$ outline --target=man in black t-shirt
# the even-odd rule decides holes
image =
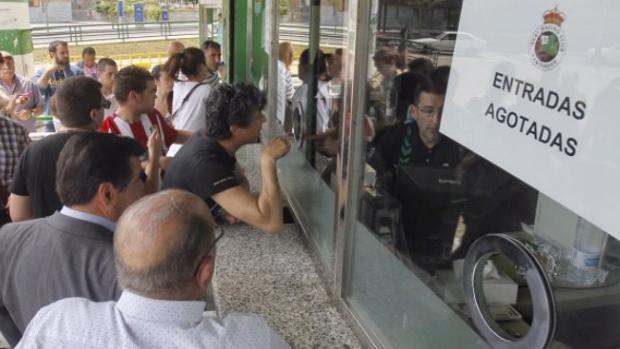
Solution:
[[[271,140],[263,150],[260,159],[261,176],[262,182],[260,195],[256,197],[250,193],[248,185],[246,184],[234,155],[243,145],[257,142],[265,117],[261,111],[265,104],[265,95],[252,85],[243,83],[231,84],[221,84],[213,89],[207,101],[206,120],[206,129],[195,133],[174,157],[166,172],[163,182],[163,189],[174,188],[187,190],[203,198],[209,206],[215,218],[225,218],[229,221],[237,219],[271,233],[277,233],[282,228],[282,200],[275,165],[277,160],[288,153],[290,145],[285,137],[277,137]]]
[[[58,132],[30,145],[24,152],[19,161],[12,184],[9,205],[11,219],[15,222],[35,218],[46,217],[63,207],[55,190],[56,164],[60,152],[67,141],[75,132],[84,131],[94,132],[102,122],[103,116],[103,110],[107,103],[100,90],[102,84],[91,78],[80,76],[67,79],[61,86],[55,94],[58,116],[64,128],[62,132]]]
[[[457,143],[439,133],[439,128],[443,109],[445,86],[425,76],[420,75],[418,85],[413,97],[413,104],[409,105],[408,118],[404,122],[395,125],[387,129],[377,137],[374,152],[369,160],[370,163],[380,175],[393,172],[397,166],[454,167],[461,161],[461,150]]]
[[[404,171],[396,172],[399,167],[408,168],[409,172],[419,175],[437,173],[437,175],[454,171],[462,160],[461,149],[457,143],[439,133],[446,87],[440,80],[420,75],[409,110],[410,119],[406,122],[394,125],[378,137],[374,154],[370,157],[369,162],[376,170],[381,184],[399,200],[403,209],[402,219],[404,234],[397,236],[396,247],[424,268],[431,271],[440,263],[449,257],[453,240],[454,232],[461,207],[450,204],[450,197],[431,185],[434,181],[417,183],[413,186]]]

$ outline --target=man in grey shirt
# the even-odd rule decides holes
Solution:
[[[69,139],[60,154],[56,182],[56,189],[64,206],[61,211],[44,218],[6,225],[0,231],[0,318],[0,330],[10,343],[14,345],[39,309],[62,298],[80,296],[99,301],[118,299],[120,292],[117,282],[112,243],[116,220],[129,205],[144,195],[144,183],[146,176],[141,167],[139,158],[145,151],[134,139],[112,135],[84,131],[78,132]]]

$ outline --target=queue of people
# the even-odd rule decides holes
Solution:
[[[215,269],[217,233],[220,225],[243,222],[275,235],[283,227],[283,205],[275,163],[290,151],[288,137],[276,137],[265,146],[260,156],[261,183],[260,194],[254,195],[234,154],[243,146],[258,142],[264,121],[265,94],[249,83],[226,84],[218,76],[221,57],[220,46],[208,41],[200,49],[171,44],[169,61],[157,68],[157,79],[147,70],[133,65],[119,69],[114,59],[102,58],[94,65],[94,50],[83,51],[83,70],[69,63],[67,43],[50,43],[50,55],[54,63],[38,70],[32,81],[15,77],[0,88],[0,125],[3,132],[12,134],[0,141],[6,158],[0,164],[2,186],[8,213],[0,232],[0,332],[16,348],[63,348],[156,347],[289,348],[288,344],[259,317],[249,314],[229,314],[220,319],[203,316],[206,295]],[[57,120],[56,132],[30,144],[26,131],[17,121],[21,109],[33,114],[49,109]],[[4,53],[0,61],[3,68],[9,66]],[[34,92],[14,92],[30,88]]]

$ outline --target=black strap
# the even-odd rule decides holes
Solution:
[[[189,99],[190,97],[193,93],[199,86],[206,85],[206,83],[204,82],[200,82],[190,89],[190,90],[186,95],[182,101],[181,105],[179,106],[175,112],[171,115],[170,120],[173,121],[177,114],[183,107]]]

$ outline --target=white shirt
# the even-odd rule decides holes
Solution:
[[[330,112],[328,102],[329,98],[328,86],[327,82],[319,81],[318,84],[318,91],[315,97],[317,101],[316,106],[316,134],[324,133],[329,127],[329,114]],[[298,87],[292,99],[292,109],[294,113],[300,115],[302,123],[305,121],[307,110],[307,105],[308,85],[305,83]]]
[[[195,81],[178,81],[174,83],[173,91],[172,114],[171,118],[174,129],[186,130],[195,132],[206,127],[206,100],[210,93],[212,87],[207,84],[201,85],[194,90],[187,101],[182,106],[182,102],[193,87],[199,83]],[[182,145],[178,144],[171,145],[167,155],[172,157],[180,149]]]
[[[41,309],[29,325],[17,348],[62,348],[66,349],[77,348],[206,348],[289,348],[288,344],[272,331],[265,321],[254,315],[235,313],[228,314],[220,320],[203,317],[205,302],[199,301],[171,301],[151,299],[124,291],[118,302],[93,302],[83,298],[69,298],[58,301]]]
[[[104,117],[110,115],[118,110],[119,104],[114,94],[113,93],[105,97],[111,104],[110,103],[110,108],[106,109],[104,109]]]
[[[293,94],[294,92],[293,87],[293,83],[289,72],[281,61],[278,61],[278,73],[277,92],[278,90],[277,99],[277,118],[282,125],[284,122],[285,114],[287,102],[292,100]]]

